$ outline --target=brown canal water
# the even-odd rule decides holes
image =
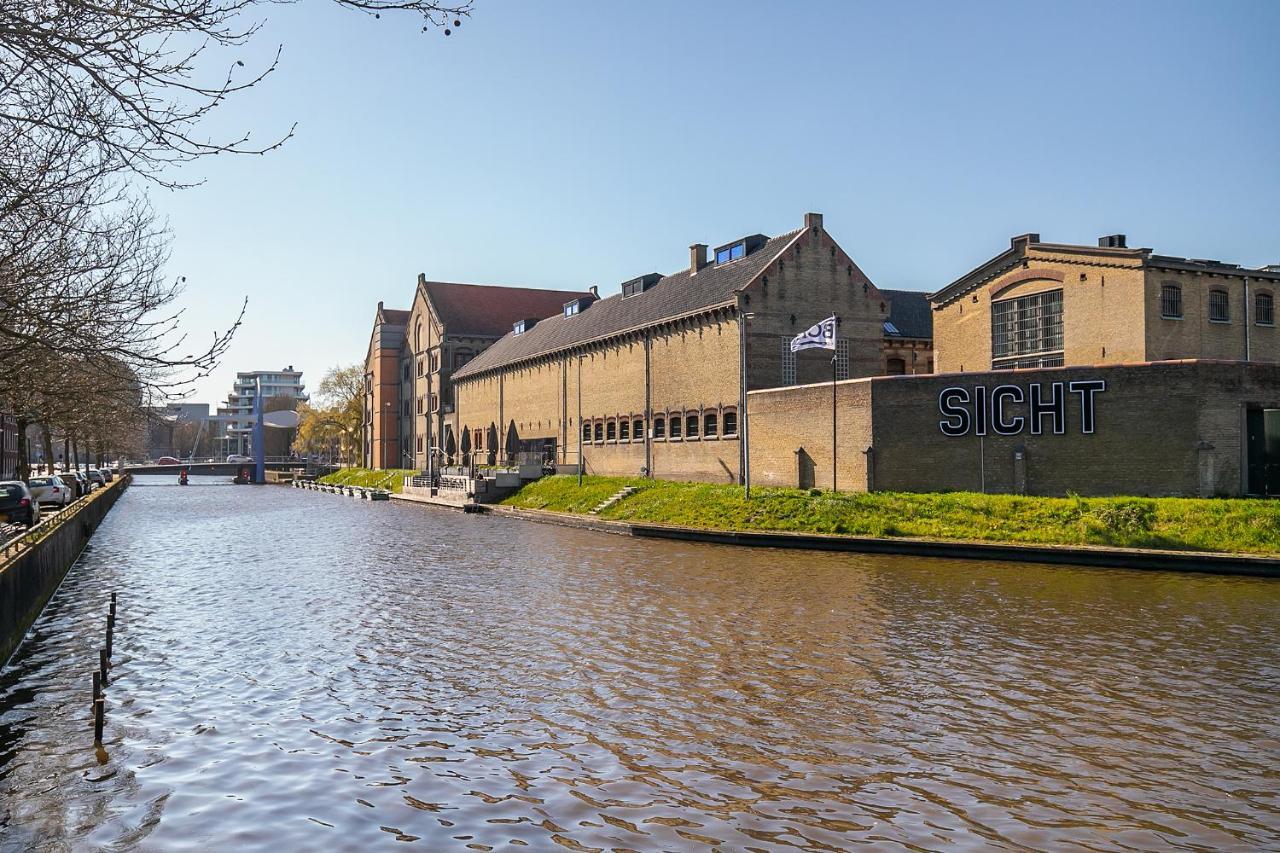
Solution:
[[[121,849],[369,850],[413,843],[422,849],[831,850],[866,844],[888,848],[1276,849],[1280,833],[1280,583],[1255,579],[757,550],[655,542],[273,487],[177,486],[141,477],[120,501],[0,679],[0,847],[6,850]],[[92,748],[90,685],[111,590],[120,600],[104,749]]]

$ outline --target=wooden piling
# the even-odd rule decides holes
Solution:
[[[107,658],[110,659],[113,652],[113,621],[109,618],[108,621],[105,636],[105,650]]]
[[[105,721],[105,699],[100,697],[94,700],[94,742],[98,745],[102,744]]]
[[[94,671],[92,674],[93,693],[92,698],[95,702],[102,696],[101,673],[100,671]]]
[[[100,669],[99,669],[102,687],[109,686],[108,667],[108,657],[106,649],[100,649]]]

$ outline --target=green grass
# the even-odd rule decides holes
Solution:
[[[377,470],[358,468],[346,468],[320,478],[317,482],[336,485],[347,485],[386,489],[394,493],[400,493],[403,486],[403,476],[419,474],[416,470],[395,469]]]
[[[1280,503],[1260,500],[1115,497],[1101,498],[1055,498],[967,493],[818,493],[792,489],[754,489],[748,502],[739,486],[654,481],[636,478],[586,477],[581,488],[573,476],[556,476],[530,483],[503,502],[509,506],[584,514],[627,484],[640,490],[601,513],[602,518],[703,528],[1048,544],[1117,546],[1280,555]]]

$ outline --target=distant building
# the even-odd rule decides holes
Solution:
[[[432,448],[444,449],[451,433],[456,444],[460,439],[453,401],[452,374],[522,323],[533,326],[540,318],[560,312],[566,300],[593,300],[593,294],[583,291],[568,291],[430,281],[420,274],[411,308],[407,311],[379,307],[366,359],[364,461],[369,467],[426,469]]]
[[[264,401],[282,396],[301,402],[309,399],[302,381],[302,373],[290,365],[282,370],[238,372],[231,392],[228,396],[225,405],[220,405],[213,419],[218,425],[214,443],[215,455],[246,454],[251,452],[251,438],[254,401],[260,387]]]

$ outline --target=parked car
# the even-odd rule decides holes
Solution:
[[[249,456],[238,454],[231,454],[227,456],[225,461],[229,463],[251,463],[255,460]]]
[[[42,506],[46,504],[61,506],[65,506],[69,504],[75,499],[74,488],[63,481],[60,476],[52,476],[34,477],[28,480],[28,488],[34,500]]]
[[[91,484],[101,487],[105,487],[106,481],[101,471],[97,469],[90,469],[85,473]]]
[[[103,468],[99,469],[106,483],[107,482],[111,482],[114,478],[114,474],[110,468]]]
[[[177,458],[170,456],[162,456],[156,460],[156,464],[163,465],[174,465],[181,464]]]
[[[24,524],[29,528],[40,522],[40,512],[39,503],[33,499],[31,493],[26,484],[20,481],[0,481],[0,520],[12,523]]]
[[[75,471],[61,475],[66,483],[68,477],[74,480],[76,485],[76,498],[80,497],[86,494],[90,491],[90,484],[86,476],[82,472]]]

